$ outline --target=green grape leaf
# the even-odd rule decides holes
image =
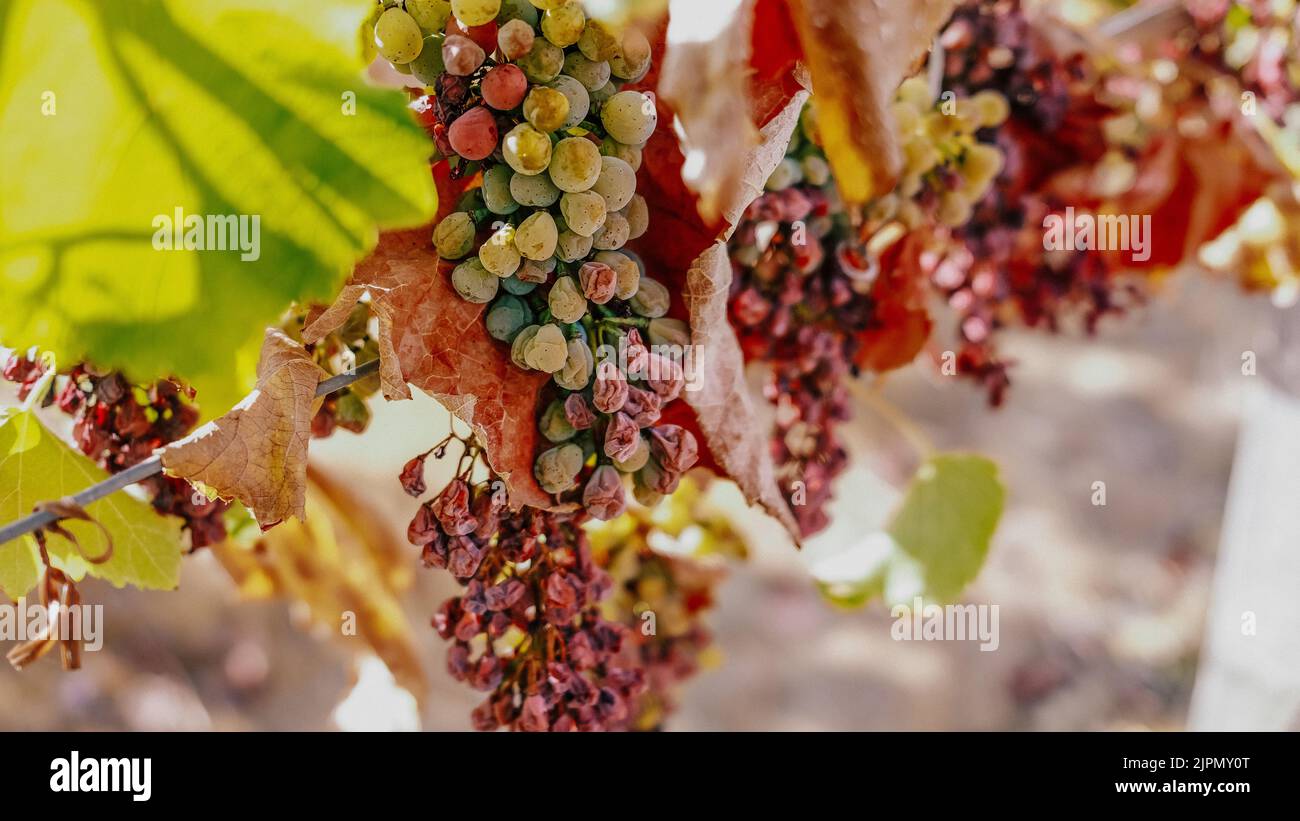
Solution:
[[[262,334],[292,300],[329,299],[355,262],[375,246],[379,229],[424,223],[435,213],[436,199],[427,165],[432,145],[405,109],[401,93],[366,86],[356,36],[370,5],[364,0],[123,0],[106,4],[76,0],[15,0],[0,4],[0,267],[0,338],[15,346],[40,345],[68,363],[89,356],[100,366],[126,368],[135,381],[175,374],[195,386],[207,417],[224,412],[251,387]],[[165,250],[179,233],[192,247]]]
[[[1004,492],[995,463],[981,456],[962,454],[939,454],[927,459],[920,467],[887,530],[902,551],[918,563],[924,576],[926,596],[943,601],[954,600],[977,575],[982,566],[1003,508]]]
[[[120,587],[127,584],[153,589],[172,589],[177,587],[181,554],[180,521],[157,514],[150,506],[125,493],[117,493],[86,507],[87,513],[106,528],[115,545],[109,561],[97,565],[86,561],[71,542],[55,534],[46,539],[51,562],[78,581],[88,574]],[[7,409],[0,416],[0,522],[10,522],[29,514],[37,503],[66,497],[107,478],[107,474],[44,427],[32,412]],[[34,538],[26,536],[0,545],[0,589],[13,600],[28,593],[36,584],[41,566]],[[97,555],[103,547],[103,536],[92,523],[68,520],[62,525],[74,534],[89,555]]]

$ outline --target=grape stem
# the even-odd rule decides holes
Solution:
[[[156,455],[85,489],[72,497],[73,502],[83,508],[126,487],[161,473],[163,469],[161,457]],[[378,371],[379,363],[377,359],[356,366],[340,374],[321,381],[318,385],[315,395],[321,397],[335,392]],[[33,513],[0,529],[0,545],[54,523],[58,516],[47,510]]]

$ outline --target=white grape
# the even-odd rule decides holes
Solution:
[[[562,192],[551,181],[549,175],[543,174],[531,176],[516,173],[511,179],[509,185],[511,194],[518,203],[529,206],[542,208],[551,206],[559,200]]]
[[[600,174],[591,189],[603,197],[609,211],[616,211],[625,207],[636,193],[636,175],[631,165],[622,159],[612,156],[602,156],[600,160]]]
[[[593,142],[584,138],[574,137],[561,140],[553,148],[549,171],[552,182],[561,190],[570,193],[587,192],[598,180],[602,170],[601,156],[599,150]]]
[[[569,113],[561,128],[567,129],[579,125],[587,116],[590,110],[591,99],[587,89],[580,82],[573,78],[562,74],[548,85],[565,96],[569,104]]]
[[[629,238],[630,227],[627,219],[620,212],[608,212],[604,223],[593,236],[593,247],[600,250],[617,250],[623,247]]]
[[[657,113],[654,101],[646,94],[635,91],[622,91],[612,96],[601,108],[601,119],[609,135],[619,142],[631,145],[640,145],[645,143],[653,133],[657,123]]]
[[[562,230],[558,238],[556,252],[556,257],[563,262],[575,262],[586,257],[591,250],[593,241],[591,237],[578,234],[570,230]]]
[[[643,196],[635,194],[622,212],[629,225],[629,240],[633,240],[643,236],[648,228],[650,219],[647,202]]]
[[[387,10],[379,18],[375,25],[375,44],[380,54],[392,64],[406,64],[418,56],[423,45],[423,34],[416,20],[400,8],[393,7]]]
[[[589,91],[593,91],[602,87],[610,81],[610,68],[607,61],[591,61],[579,52],[571,52],[565,58],[563,71],[565,75],[575,78]]]
[[[510,215],[519,209],[520,204],[512,195],[510,189],[510,181],[515,176],[507,165],[495,165],[483,174],[482,192],[484,201],[488,209],[495,214],[502,215]]]
[[[533,261],[541,261],[551,258],[555,252],[558,240],[558,230],[554,219],[547,211],[537,211],[520,223],[515,232],[514,242],[522,256]]]
[[[599,195],[589,191],[573,193],[566,193],[561,198],[561,211],[570,230],[585,237],[591,237],[605,221],[607,213],[604,199]]]
[[[515,244],[515,228],[507,224],[496,230],[479,249],[479,259],[486,270],[499,277],[509,277],[520,267],[521,255]]]

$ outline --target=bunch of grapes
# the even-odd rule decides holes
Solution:
[[[906,164],[898,186],[869,205],[864,223],[855,223],[841,204],[818,140],[813,108],[806,109],[782,161],[766,184],[767,190],[749,208],[730,242],[733,272],[730,312],[749,359],[769,363],[772,374],[765,393],[776,408],[776,430],[771,444],[780,482],[805,536],[814,534],[830,523],[824,509],[832,494],[832,480],[846,467],[847,455],[835,434],[836,426],[850,416],[846,380],[854,375],[863,333],[885,326],[892,318],[882,315],[875,288],[881,268],[881,252],[909,232],[929,233],[938,226],[962,224],[1001,168],[1001,152],[974,139],[977,130],[998,125],[1007,115],[1006,101],[990,91],[968,98],[935,101],[923,79],[913,78],[901,84],[893,109]]]
[[[433,620],[439,635],[452,643],[446,661],[454,678],[490,695],[471,715],[475,728],[486,731],[503,727],[521,731],[589,731],[626,729],[634,716],[632,708],[645,683],[641,670],[620,660],[628,630],[602,616],[598,605],[612,585],[608,576],[593,560],[587,539],[575,515],[525,508],[515,515],[507,512],[504,485],[492,477],[471,484],[478,451],[466,442],[467,466],[434,498],[424,503],[408,529],[409,540],[421,548],[425,566],[449,570],[466,590],[443,604]],[[411,461],[403,471],[402,484],[411,495],[423,495],[424,454]],[[446,441],[431,453],[445,455]]]
[[[316,363],[328,373],[345,373],[359,365],[379,359],[379,351],[375,323],[368,302],[357,304],[342,326],[314,344],[304,345]],[[376,373],[355,381],[350,385],[325,397],[312,422],[313,438],[328,438],[338,427],[356,434],[364,433],[370,423],[371,413],[367,401],[380,390],[380,378]],[[289,336],[302,344],[301,331],[319,315],[323,308],[314,306],[308,309],[296,307],[288,313],[280,327]]]
[[[105,372],[83,363],[56,377],[47,396],[38,398],[42,404],[54,404],[73,419],[72,435],[78,448],[104,470],[116,474],[151,457],[157,449],[188,434],[198,422],[199,412],[186,388],[171,380],[161,380],[146,386],[131,385],[120,372]],[[192,550],[223,541],[227,535],[224,517],[228,506],[223,500],[209,500],[183,479],[158,474],[140,482],[158,513],[182,518]],[[31,354],[12,354],[4,365],[3,378],[19,385],[19,398],[25,400],[44,373],[44,366]]]
[[[1229,71],[1241,79],[1242,85],[1256,95],[1266,112],[1278,122],[1288,121],[1293,128],[1300,119],[1300,17],[1295,0],[1190,0],[1186,6],[1197,27],[1189,51],[1194,57]]]
[[[544,491],[581,503],[594,518],[609,519],[624,511],[627,476],[637,496],[647,503],[671,491],[699,456],[694,435],[676,425],[658,424],[664,405],[677,399],[684,386],[685,323],[666,318],[671,298],[665,285],[647,276],[639,256],[623,247],[648,229],[648,204],[635,190],[642,149],[657,125],[654,97],[620,86],[641,79],[650,68],[650,44],[636,28],[621,32],[586,16],[580,3],[562,0],[388,4],[374,25],[379,53],[436,90],[414,105],[457,175],[481,174],[481,180],[436,227],[432,238],[440,258],[455,265],[449,276],[456,292],[469,302],[488,305],[484,316],[489,333],[508,347],[517,367],[552,374],[539,428],[552,447],[537,455],[534,474]]]
[[[934,268],[932,282],[960,315],[957,370],[986,386],[992,405],[999,404],[1009,383],[1007,364],[996,352],[995,333],[1013,322],[1057,330],[1065,313],[1078,313],[1090,333],[1104,314],[1121,311],[1140,296],[1131,284],[1120,282],[1101,255],[1075,251],[1043,252],[1041,227],[1045,216],[1062,211],[1066,204],[1048,190],[1051,179],[1069,169],[1096,164],[1109,150],[1103,123],[1116,112],[1097,98],[1098,83],[1083,54],[1062,56],[1031,24],[1018,0],[964,0],[939,38],[945,54],[944,87],[974,97],[994,91],[1009,102],[1009,116],[1003,128],[980,131],[980,138],[998,147],[1007,159],[989,193],[976,201],[968,218],[952,232],[957,243]]]

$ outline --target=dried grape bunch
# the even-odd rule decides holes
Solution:
[[[886,331],[909,314],[882,309],[881,290],[892,290],[892,283],[879,280],[883,265],[892,275],[897,255],[886,252],[910,232],[925,234],[963,223],[1002,166],[999,150],[976,141],[977,130],[998,125],[1007,114],[1006,102],[993,92],[941,101],[933,99],[924,81],[913,77],[901,85],[893,108],[905,165],[898,187],[867,206],[865,223],[855,225],[841,205],[817,137],[814,109],[807,109],[764,193],[749,208],[731,240],[733,275],[730,312],[749,359],[768,363],[771,375],[764,393],[777,409],[772,449],[779,480],[805,536],[812,535],[830,523],[824,509],[832,494],[832,481],[846,466],[847,456],[834,431],[849,416],[850,410],[845,381],[857,375],[866,333]]]
[[[476,467],[484,474],[478,447],[462,440],[464,449],[455,478],[436,496],[422,505],[407,531],[410,541],[421,548],[425,566],[449,570],[466,590],[443,604],[433,619],[439,635],[451,643],[446,662],[454,678],[490,695],[471,715],[476,730],[505,728],[521,731],[587,731],[627,729],[633,716],[632,706],[645,685],[642,672],[621,658],[628,630],[602,616],[598,605],[610,590],[610,577],[593,561],[587,538],[574,513],[555,513],[527,507],[517,513],[508,512],[504,485],[489,473],[482,481],[473,482]],[[443,457],[453,436],[406,466],[400,478],[406,490],[416,496],[424,494],[423,466],[428,455]]]
[[[507,347],[516,366],[552,375],[539,427],[550,446],[536,456],[534,475],[542,489],[566,501],[579,501],[594,518],[609,519],[624,511],[628,483],[645,502],[671,492],[680,476],[698,460],[694,435],[675,425],[657,425],[665,405],[677,399],[685,384],[687,330],[682,322],[666,319],[671,295],[664,285],[647,276],[642,261],[624,245],[648,229],[648,207],[635,188],[642,149],[658,123],[653,96],[621,87],[644,76],[650,67],[650,44],[638,29],[619,30],[586,17],[580,2],[451,3],[449,13],[418,21],[425,32],[421,54],[436,52],[427,66],[417,53],[409,67],[436,92],[412,104],[457,176],[480,174],[480,180],[436,226],[432,241],[440,257],[452,264],[451,283],[461,298],[484,305],[487,331]],[[409,3],[382,12],[390,17],[415,11]]]
[[[970,217],[952,232],[956,243],[933,268],[932,281],[959,316],[958,372],[983,384],[993,405],[999,405],[1009,384],[1008,365],[996,351],[996,331],[1015,324],[1058,330],[1065,315],[1077,315],[1090,333],[1103,315],[1121,311],[1141,296],[1131,283],[1121,281],[1101,255],[1071,250],[1043,252],[1043,218],[1063,211],[1067,204],[1051,191],[1051,181],[1069,170],[1096,165],[1109,149],[1103,122],[1117,112],[1098,99],[1098,82],[1083,55],[1060,55],[1036,29],[1017,0],[965,0],[939,38],[945,54],[944,88],[967,94],[998,93],[1009,102],[1009,116],[1002,128],[982,131],[980,137],[1001,150],[1006,160],[990,191],[974,203]]]
[[[73,419],[72,434],[76,446],[102,469],[113,475],[150,458],[158,448],[187,435],[199,421],[199,412],[187,388],[169,379],[144,386],[132,385],[120,372],[100,371],[83,363],[55,377],[46,396],[38,398],[41,404],[54,404]],[[140,482],[157,513],[181,517],[193,550],[223,541],[226,536],[225,514],[229,506],[220,499],[210,501],[184,480],[159,474]],[[13,353],[4,364],[3,378],[19,385],[19,399],[26,399],[45,371],[43,365],[31,354]]]

